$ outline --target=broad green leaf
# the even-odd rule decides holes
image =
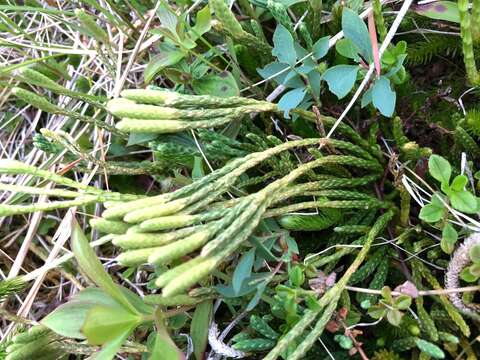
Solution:
[[[444,227],[442,231],[442,237],[441,242],[440,244],[443,251],[448,254],[451,254],[453,251],[458,238],[458,234],[454,227],[451,224],[447,223]]]
[[[244,281],[249,278],[251,274],[255,256],[255,249],[251,249],[242,256],[239,261],[234,271],[232,279],[232,285],[235,292],[238,293],[241,288]]]
[[[168,326],[171,331],[179,330],[180,329],[184,327],[187,322],[190,318],[186,313],[180,313],[173,316],[168,319]]]
[[[49,328],[58,334],[66,337],[78,339],[84,339],[85,337],[81,331],[81,327],[89,310],[91,310],[96,304],[88,302],[84,302],[72,300],[61,305],[45,317],[41,322],[43,325]]]
[[[388,78],[389,78],[394,75],[402,68],[404,60],[406,59],[407,55],[408,54],[400,54],[396,59],[395,65],[392,67],[390,69],[387,74],[384,75]],[[383,61],[383,56],[382,59]]]
[[[360,62],[360,57],[358,56],[359,50],[357,46],[352,42],[352,40],[344,38],[345,39],[341,39],[336,43],[335,48],[336,46],[336,51],[341,55],[347,58],[353,59],[358,62],[359,60]]]
[[[435,206],[443,208],[444,207],[444,203],[442,200],[446,201],[445,200],[445,197],[440,193],[439,192],[435,192],[431,197],[431,204],[435,205]]]
[[[457,192],[465,190],[465,186],[466,186],[468,182],[468,178],[464,175],[457,175],[452,181],[452,182],[450,186],[453,191],[457,191]]]
[[[148,358],[150,360],[164,359],[173,360],[180,360],[185,358],[178,350],[176,346],[172,345],[171,340],[166,339],[159,334],[157,334],[155,338],[155,342],[154,343],[153,348]],[[203,330],[207,333],[207,331]]]
[[[480,264],[480,244],[477,244],[470,249],[469,254],[471,261],[477,264]]]
[[[365,300],[364,300],[360,303],[360,307],[363,309],[367,310],[372,306],[371,301],[372,300],[367,299]]]
[[[278,83],[283,83],[285,78],[287,75],[287,71],[284,71],[284,70],[290,67],[288,64],[278,63],[280,62],[272,62],[261,69],[257,69],[257,72],[265,79],[270,78]],[[275,75],[283,71],[285,72],[282,73],[278,75]]]
[[[399,326],[401,322],[402,318],[404,314],[400,311],[396,309],[392,309],[387,311],[387,319],[389,323],[395,326]]]
[[[394,53],[398,56],[399,56],[406,53],[407,49],[407,42],[403,40],[400,41],[395,44],[394,51]]]
[[[414,11],[418,14],[432,19],[449,21],[457,23],[460,23],[460,20],[458,6],[456,2],[448,1],[436,1],[429,3],[415,6]]]
[[[350,350],[353,346],[353,340],[349,337],[345,335],[338,334],[334,336],[334,340],[340,345],[340,347],[346,350]]]
[[[137,310],[142,314],[150,315],[154,312],[155,308],[153,305],[147,304],[146,304],[140,296],[132,291],[124,287],[120,287],[120,289],[123,293],[127,299],[135,308]]]
[[[305,96],[306,92],[305,88],[296,88],[284,94],[278,103],[278,109],[284,111],[285,118],[290,118],[289,114],[290,110],[297,107],[301,103]]]
[[[305,280],[305,276],[303,271],[301,267],[297,265],[295,265],[290,269],[289,274],[289,280],[291,284],[295,287],[301,287]]]
[[[279,261],[279,259],[270,251],[271,247],[270,246],[266,246],[267,242],[263,242],[261,238],[252,235],[249,237],[249,241],[255,246],[257,255],[257,259],[261,259],[263,264],[263,260],[272,261]]]
[[[393,50],[394,49],[390,50],[387,49],[383,54],[381,60],[383,65],[386,66],[392,65],[395,64],[396,60],[396,56]]]
[[[305,75],[313,71],[316,67],[315,65],[305,65],[305,64],[298,67],[294,70],[291,71],[294,72]]]
[[[448,184],[450,180],[451,174],[451,166],[449,162],[444,158],[438,155],[430,155],[428,166],[430,175],[437,180],[442,183]]]
[[[178,16],[176,14],[170,6],[165,2],[160,5],[156,13],[163,28],[167,29],[171,34],[175,36],[175,38],[179,39],[177,32],[179,20]]]
[[[478,277],[471,273],[470,268],[471,267],[465,267],[460,273],[460,278],[466,282],[472,283],[478,280]]]
[[[301,89],[305,88],[305,84],[302,80],[297,70],[291,70],[286,73],[286,75],[282,84],[287,88],[296,88]]]
[[[88,288],[81,291],[77,294],[68,302],[59,306],[52,312],[42,319],[41,323],[58,334],[71,338],[84,339],[85,337],[81,331],[82,326],[89,310],[98,305],[111,306],[118,306],[117,302],[99,288]]]
[[[476,263],[469,266],[469,270],[471,274],[477,277],[480,277],[480,264]]]
[[[410,296],[406,295],[399,295],[394,301],[395,307],[400,310],[405,310],[409,308],[411,304],[412,300],[412,299]]]
[[[167,67],[177,64],[181,60],[185,57],[185,53],[181,50],[177,48],[164,44],[160,46],[160,53],[151,58],[146,67],[144,71],[144,83],[148,84],[154,79],[156,75]]]
[[[457,210],[465,213],[472,214],[477,212],[477,200],[475,196],[471,193],[467,191],[461,191],[459,192],[452,192],[449,196],[449,198],[453,208]]]
[[[370,88],[366,91],[365,91],[362,97],[361,102],[361,107],[363,108],[368,105],[372,102],[372,88]]]
[[[319,72],[315,70],[313,71],[312,71],[307,75],[308,77],[309,84],[311,88],[312,93],[316,95],[314,96],[320,97],[321,85],[321,76]]]
[[[387,311],[387,310],[384,306],[378,305],[373,305],[375,306],[370,306],[368,309],[368,315],[375,319],[379,319],[385,316]]]
[[[240,92],[237,84],[233,76],[230,72],[226,71],[219,74],[213,74],[207,75],[199,79],[194,81],[192,85],[194,90],[197,95],[210,95],[214,96],[223,97],[239,96]]]
[[[84,334],[90,344],[97,345],[101,345],[113,340],[121,335],[127,330],[135,328],[142,322],[142,318],[127,311],[120,306],[111,306],[97,305],[89,310],[81,329],[82,333]]]
[[[444,211],[443,207],[439,207],[433,204],[428,204],[421,208],[419,215],[419,218],[425,222],[434,223],[438,221],[442,218]]]
[[[182,352],[178,349],[176,345],[171,338],[169,334],[165,325],[165,321],[163,313],[161,311],[157,311],[155,315],[157,319],[156,322],[156,327],[157,333],[155,337],[155,341],[151,350],[151,353],[148,359],[151,360],[163,359],[174,360],[185,360],[186,358]]]
[[[357,12],[361,10],[364,5],[364,0],[347,0],[346,3],[347,7]]]
[[[117,284],[116,285],[106,271],[93,250],[89,245],[88,241],[78,223],[74,220],[72,223],[71,246],[76,259],[80,267],[87,276],[104,291],[114,299],[127,310],[133,314],[138,314],[138,312],[132,304],[128,300]]]
[[[104,344],[100,351],[90,356],[87,360],[109,360],[113,359],[123,344],[134,330],[133,326],[132,328],[126,329],[122,332],[117,334],[117,336],[108,342]]]
[[[208,300],[203,302],[196,306],[191,323],[190,328],[190,335],[192,339],[194,351],[195,358],[198,360],[203,360],[208,341],[208,333],[205,329],[209,329],[211,319],[213,304],[212,300]]]
[[[389,79],[383,76],[381,76],[374,84],[372,90],[372,100],[373,104],[381,113],[383,115],[387,117],[391,117],[395,109],[396,98],[396,94],[391,88]]]
[[[274,33],[273,38],[274,47],[272,51],[272,55],[276,57],[280,62],[288,64],[292,66],[295,65],[296,59],[296,54],[294,44],[294,40],[291,34],[283,25],[279,24],[276,29]]]
[[[350,92],[353,87],[355,83],[359,67],[355,65],[337,65],[330,68],[324,73],[323,78],[327,83],[329,87],[329,90],[333,93],[340,99],[346,96]]]
[[[294,40],[294,45],[296,57],[298,59],[302,59],[306,57],[307,58],[303,61],[304,65],[306,63],[310,65],[316,65],[316,64],[312,59],[309,55],[308,57],[309,52],[297,42],[295,41]]]
[[[211,13],[208,5],[197,12],[195,25],[192,27],[189,34],[192,40],[196,40],[211,29]]]
[[[350,39],[359,49],[362,56],[369,62],[373,59],[372,52],[372,47],[369,33],[366,25],[356,12],[344,7],[342,17],[342,28],[344,32],[345,38]]]
[[[329,36],[327,36],[321,38],[313,44],[312,50],[313,54],[313,57],[317,60],[321,59],[322,58],[328,53],[329,47]]]
[[[382,286],[381,293],[382,297],[389,303],[391,303],[393,302],[393,298],[391,292],[391,290],[389,286],[384,286],[383,288]]]

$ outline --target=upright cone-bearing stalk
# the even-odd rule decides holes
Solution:
[[[460,18],[460,22],[462,42],[464,61],[466,69],[468,79],[473,86],[476,86],[480,84],[480,76],[477,69],[474,52],[473,46],[472,31],[472,21],[471,16],[469,12],[469,0],[458,0],[458,7]],[[479,19],[473,19],[477,22],[480,21]]]

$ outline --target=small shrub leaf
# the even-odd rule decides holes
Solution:
[[[396,100],[396,94],[391,88],[389,79],[383,76],[374,83],[372,90],[372,101],[374,106],[379,110],[381,114],[387,117],[391,117],[394,113]]]
[[[336,95],[340,100],[344,97],[350,92],[353,87],[355,83],[359,67],[355,65],[337,65],[330,68],[324,73],[323,78],[327,83],[330,91]]]

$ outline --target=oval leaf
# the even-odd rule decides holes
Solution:
[[[443,214],[443,207],[439,207],[433,204],[428,204],[423,207],[422,208],[418,217],[422,220],[430,223],[434,223],[438,221],[442,218]]]
[[[340,99],[346,96],[354,86],[359,68],[358,66],[354,65],[337,65],[330,68],[324,73],[323,78],[327,83],[329,87],[329,90],[333,93]]]
[[[448,1],[436,1],[422,5],[418,5],[413,9],[417,14],[425,16],[432,19],[449,21],[457,23],[460,23],[460,18],[459,13],[458,6],[456,2]]]
[[[342,17],[342,28],[344,32],[345,38],[349,39],[357,46],[360,51],[360,54],[370,63],[372,59],[372,46],[370,36],[366,25],[360,17],[352,10],[344,7]]]
[[[336,44],[336,51],[341,55],[347,58],[353,59],[356,61],[360,61],[360,59],[358,55],[359,51],[358,47],[349,39],[340,39]]]
[[[274,47],[272,51],[272,55],[276,57],[280,62],[288,64],[292,66],[296,63],[296,54],[294,44],[294,40],[291,34],[283,25],[279,24],[276,29],[273,38]]]
[[[458,238],[458,234],[457,232],[451,224],[447,223],[444,227],[442,231],[442,237],[441,242],[440,244],[443,251],[448,254],[451,254],[453,251]]]
[[[223,97],[239,96],[240,92],[237,84],[233,76],[230,72],[226,71],[219,74],[213,74],[207,75],[198,80],[193,81],[193,89],[197,95],[210,95],[214,96]]]
[[[141,317],[134,315],[120,306],[111,306],[97,305],[90,309],[87,314],[81,330],[90,344],[101,345],[113,340],[128,330],[132,330],[142,322]]]
[[[253,265],[255,254],[255,249],[252,249],[243,255],[237,265],[233,274],[232,280],[232,284],[234,292],[238,293],[242,286],[244,280],[250,277]]]
[[[302,88],[296,88],[284,94],[278,103],[278,109],[284,111],[285,118],[290,118],[289,114],[290,110],[296,107],[301,103],[305,96],[306,90]]]
[[[174,65],[184,58],[185,56],[184,52],[174,47],[170,46],[163,45],[163,49],[160,49],[160,53],[152,58],[147,65],[144,71],[144,83],[148,84],[154,79],[157,74],[167,67]]]
[[[133,327],[129,329],[126,329],[110,341],[105,344],[100,351],[91,356],[86,360],[110,360],[114,358],[116,354],[119,350],[122,345],[127,339],[133,331]]]
[[[452,205],[456,210],[460,211],[465,213],[472,214],[477,212],[477,200],[475,196],[471,193],[467,191],[461,191],[459,192],[452,192],[449,197]]]
[[[437,180],[442,183],[448,184],[451,176],[451,166],[448,161],[444,158],[438,155],[431,155],[429,159],[428,166],[430,175]]]
[[[391,89],[390,82],[388,78],[381,76],[374,84],[372,90],[372,100],[373,104],[381,113],[383,115],[390,118],[393,114],[395,108],[396,98],[396,93]]]
[[[328,52],[329,48],[329,36],[328,36],[320,38],[318,41],[316,41],[312,48],[313,56],[316,60],[320,60],[319,59],[324,57]]]

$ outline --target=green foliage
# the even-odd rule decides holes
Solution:
[[[433,358],[437,359],[441,359],[445,358],[445,355],[443,351],[437,346],[425,340],[421,339],[416,339],[416,344],[417,346],[420,350]]]
[[[477,282],[480,277],[480,246],[475,244],[469,251],[469,257],[472,264],[466,267],[461,271],[460,276],[463,280],[470,283]]]
[[[426,65],[439,56],[447,56],[453,58],[457,56],[460,50],[460,45],[455,37],[447,37],[443,36],[441,37],[433,36],[429,37],[429,41],[417,41],[408,45],[408,55],[405,61],[409,65]]]
[[[48,329],[40,325],[32,326],[28,331],[21,332],[13,337],[11,342],[6,348],[6,360],[19,360],[37,358],[39,354],[46,359],[56,359],[64,357],[66,355],[65,351],[57,346],[56,342],[60,340],[60,338],[54,334]]]
[[[382,299],[380,299],[379,303],[370,307],[368,310],[369,315],[375,319],[380,319],[385,317],[389,323],[395,326],[399,326],[401,322],[404,315],[405,314],[401,311],[409,308],[412,300],[410,296],[404,295],[400,295],[395,297],[391,295],[391,291],[389,287],[382,287]]]
[[[443,358],[474,354],[480,349],[470,336],[477,315],[475,287],[452,291],[480,280],[480,250],[477,245],[465,250],[464,240],[475,228],[478,211],[480,116],[475,106],[478,91],[465,86],[476,85],[480,6],[479,0],[411,5],[407,14],[399,9],[406,3],[386,4],[380,1],[208,0],[208,5],[190,1],[84,1],[80,4],[28,1],[23,4],[0,4],[0,27],[5,65],[0,71],[4,117],[0,133],[3,157],[0,163],[2,201],[0,230],[8,257],[0,290],[5,339],[0,346],[0,359],[116,358],[179,359],[190,357],[314,359],[335,358],[369,357],[375,360]],[[34,279],[35,302],[25,301],[21,292]],[[453,61],[461,46],[467,74]],[[389,41],[379,59],[374,29],[380,42]],[[360,102],[348,104],[360,83]],[[38,319],[40,324],[24,332],[30,319]],[[452,36],[455,23],[459,24],[461,37]],[[394,29],[400,23],[392,41],[386,29]],[[375,70],[368,82],[364,80],[370,66]]]
[[[334,209],[322,209],[319,214],[297,215],[288,215],[282,216],[279,220],[280,225],[286,229],[294,231],[317,231],[321,230],[326,229],[337,224],[341,217],[341,211]]]
[[[468,181],[467,177],[463,175],[458,175],[450,182],[452,171],[450,163],[444,158],[438,155],[432,155],[429,160],[429,172],[432,177],[441,183],[441,190],[446,195],[446,199],[438,193],[434,193],[431,198],[431,203],[423,206],[418,217],[426,222],[435,223],[449,214],[444,204],[448,200],[454,209],[468,214],[475,213],[478,207],[478,198],[469,191],[465,189],[467,185]],[[457,239],[456,230],[450,225],[443,226],[442,249],[446,252],[450,254]]]

